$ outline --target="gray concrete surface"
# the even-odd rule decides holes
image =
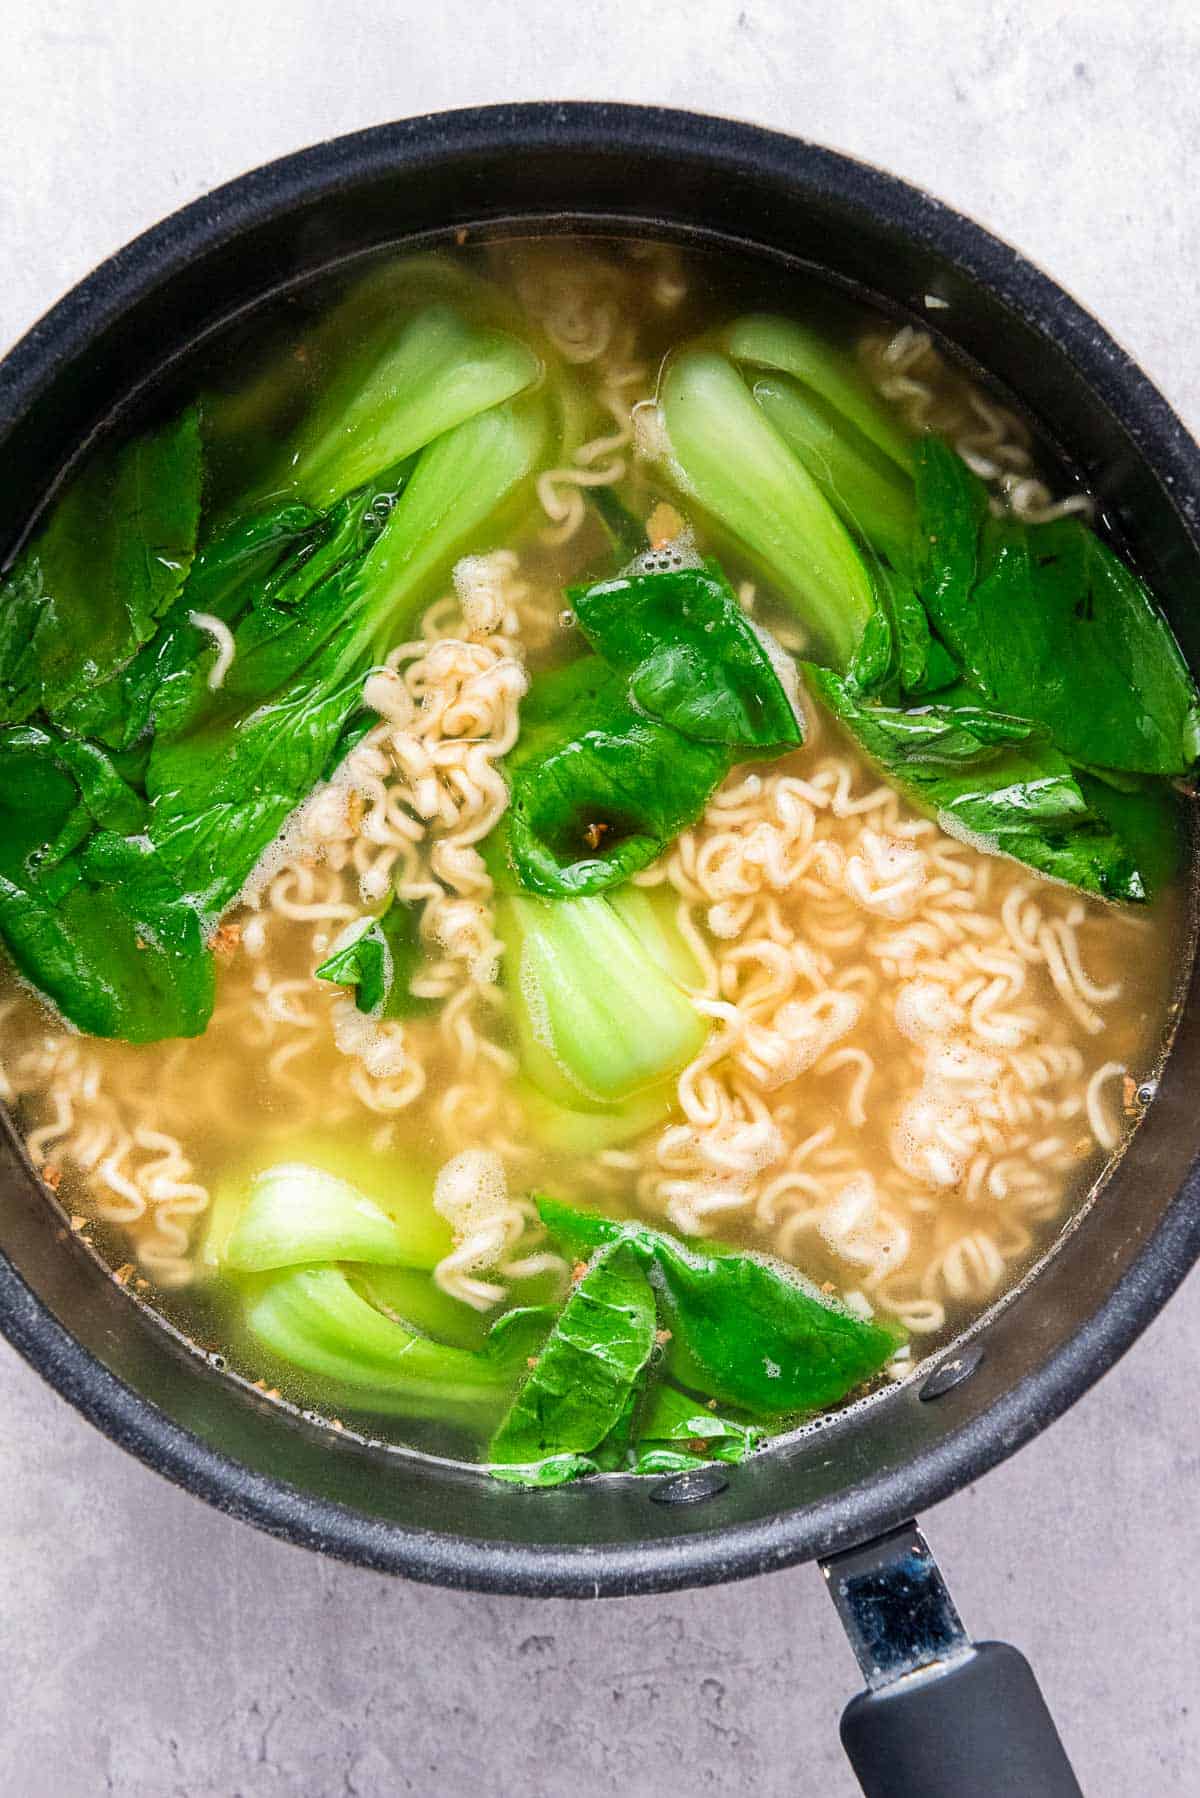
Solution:
[[[0,115],[0,340],[8,341],[101,256],[185,199],[270,156],[366,123],[443,106],[519,97],[610,97],[671,102],[758,119],[853,151],[921,182],[1027,249],[1113,327],[1194,425],[1200,426],[1200,361],[1193,346],[1200,261],[1195,174],[1200,143],[1200,17],[1189,2],[973,5],[970,0],[857,0],[848,8],[795,0],[613,0],[601,8],[557,0],[441,0],[441,4],[226,0],[61,0],[53,8],[10,1],[3,11],[4,102]],[[161,1483],[95,1435],[7,1351],[0,1355],[0,1792],[26,1798],[317,1798],[402,1792],[588,1798],[697,1791],[840,1798],[856,1789],[837,1748],[836,1718],[857,1677],[817,1576],[805,1568],[727,1590],[589,1607],[443,1595],[333,1565],[258,1537]],[[971,1627],[1020,1642],[1032,1656],[1091,1798],[1181,1798],[1200,1789],[1200,1719],[1193,1697],[1200,1628],[1193,1559],[1199,1441],[1194,1371],[1200,1346],[1200,1287],[1194,1279],[1124,1364],[1045,1438],[925,1520]]]

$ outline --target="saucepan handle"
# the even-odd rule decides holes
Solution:
[[[938,1568],[914,1522],[872,1542],[825,1561],[822,1570],[869,1686],[846,1707],[841,1724],[842,1743],[867,1798],[1082,1798],[1082,1793],[1030,1665],[1015,1648],[1000,1642],[970,1642]]]
[[[1005,1643],[985,1642],[970,1647],[953,1661],[911,1674],[853,1699],[843,1713],[840,1736],[866,1798],[1016,1798],[1081,1798],[1081,1791],[1030,1665],[1019,1651]]]

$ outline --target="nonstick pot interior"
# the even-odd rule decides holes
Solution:
[[[771,258],[786,307],[790,268],[813,267],[923,321],[933,295],[937,329],[1012,392],[1093,490],[1165,604],[1193,667],[1200,667],[1199,453],[1165,402],[1093,320],[1014,252],[930,199],[876,171],[793,139],[695,115],[611,106],[523,106],[435,116],[364,132],[271,165],[187,208],[113,258],[40,323],[0,367],[0,550],[11,551],[71,455],[153,375],[261,295],[365,249],[461,230],[535,228],[657,231]],[[0,1326],[27,1358],[97,1425],[157,1469],[232,1514],[334,1555],[450,1585],[540,1593],[615,1594],[733,1578],[822,1553],[892,1525],[977,1475],[1048,1423],[1101,1373],[1155,1314],[1200,1251],[1195,1090],[1200,1072],[1200,1020],[1189,992],[1157,1096],[1118,1167],[1043,1268],[975,1331],[975,1371],[933,1396],[914,1381],[707,1482],[593,1481],[549,1493],[524,1493],[461,1470],[319,1434],[231,1385],[149,1319],[70,1242],[11,1139],[0,1143]]]

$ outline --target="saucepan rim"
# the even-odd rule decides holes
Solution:
[[[743,123],[671,109],[587,102],[518,104],[445,112],[374,127],[271,162],[186,206],[105,261],[40,320],[0,363],[0,437],[33,407],[58,368],[84,353],[95,336],[205,253],[299,207],[392,171],[447,165],[454,157],[595,148],[640,159],[686,155],[719,180],[752,170],[872,213],[987,289],[1068,358],[1122,425],[1166,493],[1200,556],[1200,450],[1163,396],[1101,326],[1051,279],[993,234],[904,181],[821,146]],[[778,1568],[846,1541],[846,1513],[833,1502],[666,1539],[568,1547],[489,1541],[417,1530],[371,1516],[254,1470],[200,1440],[108,1370],[55,1316],[0,1253],[0,1331],[51,1384],[109,1438],[216,1508],[279,1536],[370,1567],[452,1587],[540,1595],[618,1595],[713,1583]],[[1200,1254],[1200,1202],[1189,1178],[1108,1297],[1065,1344],[972,1421],[856,1491],[852,1534],[860,1540],[947,1496],[1026,1442],[1093,1384],[1151,1321]]]

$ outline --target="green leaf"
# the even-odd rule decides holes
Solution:
[[[237,1273],[256,1273],[286,1266],[333,1261],[411,1265],[414,1248],[409,1236],[380,1205],[347,1181],[298,1161],[277,1164],[255,1177],[244,1207],[223,1248],[224,1263]],[[451,1247],[447,1232],[445,1252]]]
[[[620,569],[647,547],[645,524],[625,504],[611,485],[605,484],[588,490],[588,499],[608,543],[612,562]]]
[[[783,1413],[812,1412],[836,1405],[879,1372],[904,1339],[895,1328],[862,1320],[826,1302],[796,1274],[744,1255],[696,1256],[664,1237],[653,1250],[663,1281],[665,1320],[673,1333],[666,1360],[675,1378],[690,1388],[765,1418]]]
[[[979,532],[988,512],[988,490],[957,453],[937,436],[927,435],[920,440],[916,454],[916,494],[917,516],[914,559],[916,584],[933,622],[941,630],[943,621],[965,617],[978,571]],[[956,636],[947,634],[947,640],[953,649]]]
[[[851,352],[839,349],[815,330],[781,315],[755,314],[740,318],[726,333],[726,347],[735,361],[776,369],[803,384],[888,458],[903,474],[912,470],[913,446],[896,417],[855,366]]]
[[[211,633],[191,623],[193,613],[216,618],[231,627],[247,609],[264,580],[281,560],[306,556],[321,523],[319,514],[292,502],[237,520],[209,542],[196,556],[182,591],[167,612],[157,632],[126,667],[77,697],[63,713],[64,727],[94,737],[116,749],[128,749],[153,733],[164,738],[178,734],[214,704],[208,684],[218,653]]]
[[[198,920],[144,834],[145,802],[123,781],[102,748],[33,725],[0,731],[0,933],[18,969],[82,1030],[135,1042],[202,1032],[213,1004],[213,971]]]
[[[1139,901],[1147,898],[1147,879],[1125,844],[1088,804],[1066,761],[1028,720],[992,713],[975,703],[929,705],[904,709],[864,704],[833,671],[805,665],[809,687],[850,732],[863,751],[912,803],[936,818],[943,830],[988,852],[1008,855],[1047,875],[1106,898]]]
[[[1119,790],[1108,780],[1076,768],[1075,776],[1089,809],[1111,829],[1129,853],[1150,895],[1160,892],[1177,876],[1184,860],[1185,830],[1182,801],[1169,784],[1149,777],[1128,777],[1135,783],[1127,790]]]
[[[886,684],[892,671],[894,647],[894,632],[885,612],[879,609],[868,621],[847,672],[847,683],[856,691],[864,695],[876,692]]]
[[[86,467],[17,571],[10,606],[0,609],[0,673],[14,689],[22,660],[36,659],[37,688],[20,703],[59,707],[72,730],[89,733],[69,752],[56,736],[9,740],[6,759],[16,787],[8,851],[0,850],[0,927],[19,966],[82,1028],[139,1041],[198,1031],[212,1008],[212,970],[202,936],[239,891],[292,813],[368,725],[362,684],[376,657],[411,626],[432,585],[522,491],[548,444],[548,408],[538,399],[490,408],[440,434],[418,459],[390,471],[387,490],[360,488],[321,517],[295,504],[264,509],[227,526],[207,545],[188,580],[199,502],[199,439],[196,415]],[[201,614],[232,635],[233,657],[213,690],[214,635],[193,621]],[[438,382],[442,398],[460,380],[448,351]],[[68,603],[73,643],[87,643],[85,659],[61,649]],[[105,794],[123,799],[121,818],[95,812]]]
[[[693,1058],[705,1041],[708,1025],[651,951],[601,896],[551,901],[513,893],[497,899],[497,928],[504,944],[503,981],[509,997],[522,1072],[548,1097],[571,1112],[622,1105],[660,1086]]]
[[[198,413],[193,408],[173,423],[140,436],[117,451],[103,450],[89,457],[0,588],[0,722],[20,722],[40,707],[54,719],[79,697],[123,667],[150,636],[182,586],[193,557],[200,508],[201,451]]]
[[[670,1236],[638,1224],[620,1223],[541,1197],[537,1209],[549,1233],[567,1254],[581,1260],[623,1244],[653,1276],[672,1335],[667,1362],[672,1376],[684,1386],[763,1418],[822,1409],[835,1404],[881,1369],[904,1337],[897,1328],[864,1321],[829,1303],[795,1271],[744,1253],[710,1254],[684,1247]]]
[[[936,638],[931,638],[923,676],[909,690],[913,696],[939,695],[960,680],[962,672],[945,646]]]
[[[909,575],[878,563],[873,571],[882,612],[889,618],[895,649],[895,671],[902,693],[916,697],[939,692],[960,678],[958,667],[944,646],[932,635],[926,611]],[[860,681],[860,691],[878,691],[883,682],[871,689],[864,688]]]
[[[545,1195],[536,1195],[536,1205],[543,1225],[567,1258],[576,1262],[587,1261],[600,1250],[628,1237],[642,1247],[642,1238],[650,1239],[657,1234],[646,1226],[631,1224],[609,1217],[598,1211],[582,1210]]]
[[[630,1389],[615,1424],[589,1458],[580,1458],[566,1478],[593,1472],[624,1472],[632,1470],[634,1439],[639,1417],[645,1405],[650,1362],[647,1369]],[[558,1483],[562,1475],[556,1472],[549,1480],[539,1479],[539,1483]]]
[[[800,744],[803,735],[792,704],[769,655],[717,565],[710,561],[704,568],[632,575],[589,586],[568,589],[567,597],[582,632],[604,661],[627,677],[630,697],[646,714],[691,739],[743,749],[779,749]]]
[[[322,771],[322,779],[328,781],[333,779],[335,774],[352,750],[379,724],[379,714],[364,707],[353,712],[344,725],[330,751]]]
[[[511,802],[498,834],[515,878],[529,891],[551,897],[594,895],[623,882],[657,858],[668,843],[699,816],[730,767],[730,753],[723,745],[695,741],[645,715],[629,701],[626,677],[607,668],[600,658],[588,656],[536,681],[524,708],[522,737],[507,763]]]
[[[637,1437],[633,1457],[633,1470],[642,1475],[660,1475],[684,1471],[716,1461],[735,1465],[747,1459],[764,1440],[764,1431],[757,1424],[740,1422],[729,1415],[710,1408],[663,1379],[652,1387],[637,1423]]]
[[[948,769],[960,764],[974,764],[1002,745],[1023,743],[1042,738],[1038,727],[1027,719],[995,712],[977,703],[969,689],[959,686],[939,695],[937,700],[905,708],[885,706],[858,700],[853,709],[865,744],[869,738],[872,755],[891,770]],[[850,688],[829,670],[815,670],[809,665],[805,670],[824,698]]]
[[[262,579],[231,583],[228,598],[243,609],[233,629],[234,655],[221,690],[214,694],[198,686],[195,667],[184,668],[173,688],[169,677],[149,700],[149,711],[164,724],[155,736],[145,780],[153,805],[151,833],[206,917],[215,917],[236,897],[256,862],[299,802],[324,774],[350,718],[357,712],[371,656],[361,616],[370,598],[362,573],[370,549],[381,533],[375,490],[365,488],[333,508],[313,529],[300,533]],[[163,657],[187,652],[183,633],[177,650],[164,643]],[[357,639],[357,660],[347,654]]]
[[[363,680],[379,653],[411,627],[435,576],[445,572],[530,474],[545,438],[543,414],[501,406],[440,437],[424,454],[368,548],[359,498],[331,520],[332,539],[347,549],[346,560],[327,566],[316,585],[282,589],[243,627],[251,634],[240,670],[236,656],[218,707],[185,734],[154,745],[146,780],[152,804],[150,835],[205,919],[217,916],[238,895],[262,854],[329,767],[331,755],[360,709]]]
[[[411,992],[411,981],[425,962],[425,950],[419,935],[420,907],[393,896],[383,913],[353,926],[351,933],[315,971],[317,978],[353,988],[357,1010],[373,1016],[394,1019],[423,1014],[437,1007],[440,1001],[419,997]]]
[[[518,1484],[555,1485],[595,1467],[589,1457],[618,1425],[634,1387],[650,1359],[655,1343],[655,1296],[645,1273],[625,1243],[618,1242],[601,1256],[570,1295],[534,1366],[489,1447],[489,1472]]]
[[[325,513],[315,531],[303,538],[251,592],[251,604],[238,622],[234,635],[235,652],[221,690],[225,698],[242,701],[269,697],[303,667],[334,633],[350,623],[362,597],[351,577],[377,539],[412,471],[407,465],[386,474],[381,485],[360,488]]]
[[[370,662],[365,655],[345,667],[342,638],[270,700],[240,713],[228,712],[177,739],[154,745],[146,785],[152,801],[151,838],[200,916],[215,920],[240,892],[264,851],[276,838],[287,819],[318,782],[347,718],[356,710]]]
[[[910,559],[915,512],[912,478],[871,444],[841,415],[781,375],[756,379],[752,389],[755,401],[819,486],[853,535],[900,567]]]
[[[1066,518],[1040,525],[987,518],[980,529],[979,485],[952,453],[932,439],[922,449],[918,472],[918,495],[925,555],[920,588],[931,618],[986,705],[1033,719],[1045,727],[1057,748],[1071,761],[1147,774],[1183,773],[1196,761],[1200,699],[1178,646],[1147,589],[1079,518]]]
[[[510,1312],[496,1325],[483,1350],[474,1352],[422,1336],[387,1317],[356,1291],[348,1275],[337,1267],[319,1266],[266,1276],[250,1283],[243,1321],[254,1343],[294,1369],[333,1385],[339,1398],[362,1409],[476,1421],[497,1414],[526,1370],[529,1356],[544,1337],[550,1319],[544,1312]]]
[[[744,616],[715,564],[703,569],[625,577],[568,593],[581,628],[598,652],[538,678],[524,706],[521,740],[507,761],[511,800],[500,834],[513,874],[526,889],[551,897],[594,894],[620,883],[655,859],[678,832],[696,819],[737,755],[792,747],[803,739],[797,715],[766,646]]]
[[[661,412],[679,483],[762,570],[799,621],[816,635],[821,651],[839,668],[847,666],[875,606],[869,576],[855,543],[813,477],[764,415],[736,369],[726,358],[707,350],[690,350],[671,361],[661,391]]]
[[[541,362],[530,346],[505,332],[471,324],[451,305],[435,302],[398,327],[393,319],[369,338],[361,351],[348,359],[326,389],[292,445],[288,478],[304,501],[325,508],[458,425],[507,400],[533,384],[541,374]]]

